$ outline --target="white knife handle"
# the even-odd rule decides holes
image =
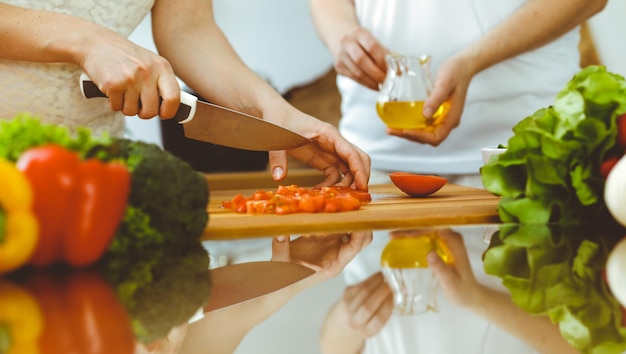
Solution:
[[[181,90],[180,95],[180,104],[176,114],[173,118],[177,120],[179,124],[187,123],[192,120],[195,115],[197,104],[197,97],[191,94]],[[105,98],[107,97],[89,77],[85,72],[81,73],[79,81],[81,92],[86,99],[100,97]]]

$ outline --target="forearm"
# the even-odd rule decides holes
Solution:
[[[96,36],[119,36],[113,32],[94,23],[75,17],[59,13],[26,9],[0,3],[0,59],[50,63],[73,63],[81,66],[84,59],[84,54],[93,43]]]
[[[261,116],[263,107],[274,105],[287,105],[280,95],[267,82],[249,69],[236,53],[214,20],[210,1],[195,1],[173,2],[160,0],[153,10],[153,29],[156,45],[161,55],[168,59],[177,75],[198,94],[216,103],[252,114]]]
[[[358,332],[350,328],[349,321],[346,310],[343,308],[343,304],[339,301],[330,309],[323,323],[320,335],[320,340],[321,352],[324,354],[356,354],[361,352],[366,339]]]
[[[509,294],[499,292],[489,288],[483,287],[480,296],[482,300],[475,306],[471,306],[470,309],[480,316],[488,320],[495,325],[510,333],[542,353],[557,353],[564,354],[571,353],[573,354],[579,352],[574,347],[567,343],[560,333],[558,327],[550,321],[549,317],[529,314],[513,303]]]
[[[315,24],[318,35],[335,58],[340,50],[342,38],[353,31],[353,29],[359,25],[355,12],[354,4],[352,0],[310,0],[311,15]]]
[[[468,59],[465,61],[471,64],[475,74],[495,64],[518,55],[538,48],[556,39],[574,28],[584,21],[603,9],[607,0],[529,0],[507,19],[492,29],[474,43],[458,54]]]

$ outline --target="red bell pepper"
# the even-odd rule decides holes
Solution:
[[[37,343],[40,353],[51,354],[69,354],[73,353],[88,354],[132,354],[135,350],[135,339],[130,317],[126,310],[117,297],[111,286],[96,271],[84,271],[80,270],[65,274],[47,272],[43,273],[33,273],[26,279],[25,284],[38,301],[43,318],[43,328]]]
[[[112,239],[125,211],[130,187],[130,173],[124,164],[114,162],[106,163],[96,159],[81,160],[77,153],[56,145],[49,145],[30,149],[24,152],[17,162],[17,166],[28,178],[33,189],[34,201],[34,211],[40,225],[40,235],[37,247],[29,263],[37,266],[46,266],[56,262],[62,261],[75,266],[85,266],[93,263],[101,257]]]

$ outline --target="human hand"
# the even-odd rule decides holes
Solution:
[[[188,331],[188,323],[186,322],[176,327],[172,328],[165,338],[161,339],[149,344],[144,344],[138,343],[135,349],[135,354],[175,354],[179,353]]]
[[[146,119],[159,115],[163,119],[173,118],[176,113],[180,102],[180,87],[170,64],[166,59],[152,52],[133,43],[127,39],[109,30],[103,28],[94,34],[94,40],[89,41],[90,45],[84,49],[81,64],[85,72],[108,98],[110,107],[114,111],[119,111],[128,116],[137,115],[141,118]]]
[[[378,85],[384,81],[386,74],[386,68],[385,56],[387,51],[369,31],[362,27],[356,26],[352,31],[342,37],[337,48],[331,49],[334,59],[334,66],[337,73],[346,76],[367,87],[373,90],[378,90]]]
[[[429,252],[427,259],[430,267],[438,278],[442,291],[448,300],[457,305],[468,308],[473,307],[479,304],[483,287],[480,283],[478,283],[471,268],[467,252],[462,236],[450,229],[442,229],[437,231],[440,240],[446,244],[452,256],[452,260],[448,265],[433,251]]]
[[[314,143],[286,151],[274,151],[269,153],[269,161],[273,178],[278,181],[284,179],[287,174],[287,154],[292,157],[309,165],[314,168],[323,172],[325,179],[320,185],[326,186],[335,184],[367,191],[370,172],[370,157],[364,152],[341,136],[336,127],[299,111],[294,108],[290,114],[291,118],[284,123],[288,128],[301,134]]]
[[[317,272],[309,278],[315,282],[319,282],[330,279],[338,275],[349,262],[365,247],[370,244],[373,236],[371,231],[360,231],[358,232],[332,234],[310,235],[302,235],[292,241],[289,236],[281,236],[273,238],[272,247],[272,261],[285,261],[300,264],[309,267]]]
[[[346,312],[349,325],[352,330],[356,331],[364,338],[371,337],[380,331],[392,315],[394,306],[393,293],[391,289],[385,280],[383,275],[380,271],[375,273],[363,281],[359,283],[349,286],[345,289],[339,306],[342,306]]]
[[[449,109],[441,124],[431,129],[424,130],[394,129],[388,128],[386,133],[420,143],[436,146],[440,144],[448,137],[452,130],[459,126],[469,85],[474,73],[470,66],[462,56],[455,56],[444,62],[439,69],[435,79],[434,90],[425,102],[423,112],[424,116],[428,119],[432,118],[435,111],[445,102],[449,105]]]

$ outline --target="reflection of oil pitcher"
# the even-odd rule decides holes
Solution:
[[[377,112],[381,119],[389,128],[400,129],[431,129],[440,124],[449,108],[449,103],[445,102],[438,108],[431,119],[426,120],[422,113],[426,98],[432,93],[433,85],[430,70],[431,55],[423,55],[419,57],[394,54],[386,55],[387,73],[385,80],[379,88],[379,94],[376,106]]]
[[[394,294],[394,312],[398,314],[419,314],[438,311],[436,299],[438,291],[438,280],[428,265],[426,257],[431,250],[435,251],[444,262],[448,263],[452,261],[451,253],[445,244],[434,230],[409,231],[393,232],[389,241],[383,250],[381,256],[381,265],[383,274]]]

